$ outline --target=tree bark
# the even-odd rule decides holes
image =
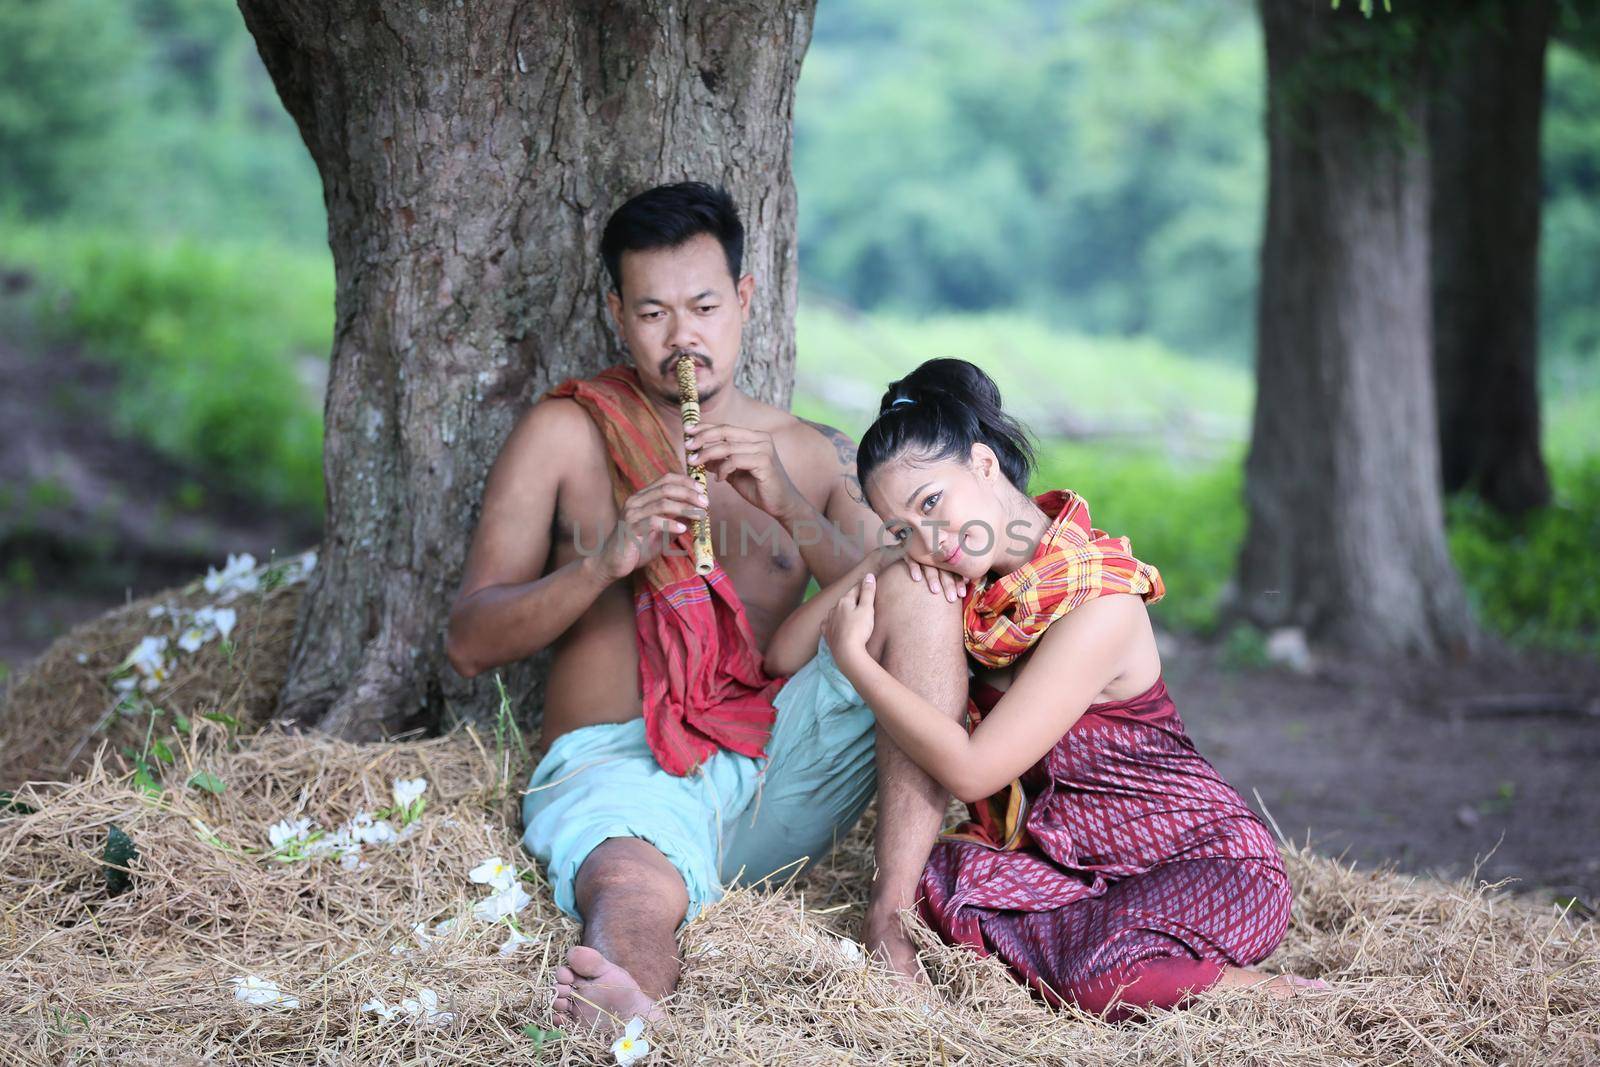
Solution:
[[[321,558],[302,610],[280,716],[353,738],[493,714],[494,683],[459,679],[445,662],[441,636],[475,522],[487,470],[517,416],[550,385],[625,358],[604,311],[599,236],[609,212],[629,196],[660,182],[692,178],[725,184],[737,199],[747,228],[745,266],[758,280],[755,312],[745,334],[739,385],[764,400],[786,406],[792,382],[796,199],[790,168],[793,91],[810,32],[815,0],[546,0],[499,3],[412,3],[393,0],[238,0],[245,22],[322,175],[337,282],[336,325],[325,410],[327,518]],[[528,662],[504,673],[523,711],[539,706],[541,671]]]
[[[1299,625],[1322,641],[1365,653],[1430,655],[1469,644],[1474,634],[1461,585],[1445,547],[1432,376],[1427,162],[1421,139],[1425,112],[1420,63],[1364,51],[1389,28],[1351,12],[1293,0],[1261,0],[1268,68],[1269,184],[1258,302],[1257,393],[1245,484],[1250,523],[1239,570],[1240,609],[1262,625]],[[1353,68],[1387,80],[1377,95],[1348,80]]]
[[[1471,488],[1503,513],[1518,514],[1549,503],[1550,486],[1541,451],[1538,383],[1538,255],[1542,190],[1540,144],[1545,75],[1545,51],[1554,18],[1554,0],[1501,0],[1469,17],[1450,35],[1432,97],[1429,131],[1433,177],[1434,362],[1438,399],[1443,485],[1447,492]]]

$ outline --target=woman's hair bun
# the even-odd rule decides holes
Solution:
[[[939,357],[926,361],[905,377],[890,384],[880,402],[878,418],[863,436],[857,459],[859,476],[864,483],[872,469],[908,449],[927,459],[966,458],[974,443],[982,442],[994,450],[1009,481],[1025,493],[1034,460],[1033,448],[1025,429],[1003,410],[999,388],[981,368],[965,360]]]

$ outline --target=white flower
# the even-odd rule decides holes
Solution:
[[[436,924],[433,932],[436,937],[442,937],[448,934],[452,930],[456,923],[456,919],[453,918],[441,921]]]
[[[489,885],[498,891],[504,891],[518,883],[518,877],[515,867],[506,863],[498,856],[491,856],[483,861],[469,873],[470,880],[475,883]]]
[[[308,550],[291,562],[297,569],[298,573],[291,575],[288,580],[293,581],[304,580],[315,569],[318,559],[317,550]]]
[[[87,663],[89,658],[88,653],[80,652],[75,654],[75,660],[78,664],[82,665]]]
[[[206,640],[219,635],[226,640],[237,623],[237,612],[231,608],[224,608],[208,605],[197,609],[194,614],[194,624],[205,632]]]
[[[840,957],[849,965],[858,966],[864,964],[865,958],[861,946],[855,941],[848,939],[836,939],[835,948]]]
[[[374,998],[361,1005],[361,1011],[377,1014],[385,1021],[394,1021],[402,1012],[402,1007],[398,1005],[392,1006],[385,1004],[380,998]]]
[[[145,636],[128,655],[119,669],[131,668],[141,676],[139,687],[152,692],[166,680],[170,671],[170,665],[165,656],[169,638],[162,636]],[[129,689],[133,687],[117,683],[118,689]]]
[[[534,940],[521,932],[518,928],[512,927],[505,942],[498,950],[498,954],[503,958],[512,956],[521,944],[530,942]]]
[[[209,636],[206,632],[196,627],[190,627],[181,634],[177,642],[179,647],[186,652],[191,653],[195,652],[204,645]]]
[[[157,618],[163,616],[166,612],[166,608],[162,605],[157,604],[149,608],[147,612],[147,617],[152,618]]]
[[[416,1019],[419,1024],[433,1026],[446,1026],[456,1018],[454,1013],[439,1010],[437,994],[430,989],[424,988],[419,990],[416,999],[408,998],[402,1001],[401,1008],[410,1016]]]
[[[227,602],[240,593],[254,592],[259,586],[259,577],[253,573],[257,563],[251,554],[245,553],[237,556],[230,554],[223,570],[219,572],[211,567],[202,583],[205,589],[210,594],[224,593],[223,602]]]
[[[239,1002],[259,1006],[279,1006],[287,1008],[298,1008],[300,1004],[297,998],[282,993],[274,981],[255,975],[237,976],[229,979],[235,987],[235,997]]]
[[[383,844],[392,843],[396,838],[396,832],[391,824],[386,820],[374,820],[370,812],[359,812],[348,825],[348,836],[364,844]]]
[[[531,896],[517,883],[506,889],[502,890],[476,903],[473,910],[474,917],[482,921],[497,922],[514,915],[532,901]]]
[[[306,845],[304,851],[309,855],[318,855],[331,854],[343,860],[344,856],[351,853],[360,853],[361,843],[352,832],[351,824],[347,823],[332,833],[326,833]]]
[[[311,822],[310,818],[302,818],[291,822],[286,820],[273,824],[268,830],[269,840],[274,849],[281,849],[286,845],[304,838],[310,830]]]
[[[643,1036],[645,1025],[643,1018],[636,1016],[629,1021],[623,1034],[612,1046],[612,1052],[619,1067],[627,1067],[650,1053],[651,1046]]]
[[[340,864],[343,869],[350,871],[355,871],[369,868],[371,865],[361,860],[359,851],[349,851],[340,856]]]
[[[427,789],[428,783],[424,777],[410,780],[396,780],[393,784],[393,794],[396,806],[402,809],[407,809],[415,801],[423,795]]]

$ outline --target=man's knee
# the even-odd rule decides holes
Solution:
[[[616,837],[607,839],[592,851],[579,868],[575,882],[575,895],[581,909],[587,913],[588,905],[605,897],[618,894],[644,894],[660,900],[663,905],[683,910],[688,905],[688,890],[682,875],[653,844],[638,838]]]
[[[963,600],[952,602],[933,592],[923,583],[912,579],[904,565],[897,562],[879,574],[875,603],[874,651],[880,660],[886,644],[916,648],[932,658],[958,659],[963,655],[962,636]]]

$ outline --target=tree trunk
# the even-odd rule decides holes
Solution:
[[[498,3],[405,3],[393,0],[238,0],[246,24],[322,175],[337,282],[335,337],[325,409],[327,516],[322,555],[302,610],[280,716],[358,739],[460,716],[481,720],[494,708],[492,680],[463,681],[445,663],[441,636],[477,516],[485,474],[517,416],[549,386],[624,358],[604,310],[599,234],[611,210],[629,196],[659,182],[696,178],[726,185],[739,203],[747,229],[745,268],[758,278],[757,308],[746,332],[739,385],[764,400],[786,406],[793,377],[793,314],[796,294],[795,195],[790,168],[793,91],[809,36],[815,0],[547,0]],[[524,711],[538,705],[541,672],[528,662],[505,674]]]
[[[1269,180],[1258,309],[1257,395],[1246,477],[1249,529],[1240,563],[1240,607],[1259,624],[1302,626],[1319,639],[1361,652],[1431,654],[1469,644],[1473,630],[1444,539],[1432,376],[1426,157],[1419,139],[1425,112],[1419,64],[1368,53],[1376,34],[1393,32],[1378,19],[1363,21],[1350,2],[1340,11],[1298,0],[1261,0],[1268,65]],[[1338,81],[1356,67],[1387,82],[1382,87]],[[1374,101],[1382,95],[1400,110],[1384,112]]]
[[[1555,0],[1503,0],[1463,21],[1450,38],[1432,96],[1429,129],[1433,178],[1434,357],[1440,428],[1443,483],[1446,492],[1472,488],[1503,513],[1518,514],[1549,503],[1550,488],[1540,446],[1540,413],[1537,380],[1538,318],[1538,253],[1542,188],[1540,138],[1545,76],[1545,49],[1552,27]]]

